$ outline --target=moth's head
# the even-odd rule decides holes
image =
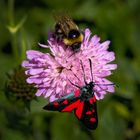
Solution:
[[[86,85],[87,90],[93,90],[94,84],[94,82],[92,81]]]
[[[94,84],[91,80],[91,82],[87,84],[80,89],[81,91],[81,96],[83,100],[89,100],[89,97],[90,99],[93,95],[93,88]]]
[[[82,87],[81,90],[84,92],[92,92],[94,86],[94,82],[92,80],[91,82]]]

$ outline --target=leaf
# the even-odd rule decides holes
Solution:
[[[11,34],[16,34],[14,33],[18,32],[18,30],[22,27],[25,22],[27,18],[25,15],[19,22],[18,24],[14,26],[8,25],[6,26],[9,31]]]

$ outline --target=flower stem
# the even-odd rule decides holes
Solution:
[[[15,0],[8,0],[8,11],[9,23],[9,27],[13,28],[15,26],[14,17],[14,6]],[[19,62],[19,58],[17,57],[19,57],[17,45],[17,35],[16,37],[17,33],[16,35],[17,32],[10,32],[11,34],[11,42],[13,54],[17,62],[18,60]]]
[[[9,22],[12,27],[14,24],[14,0],[8,0],[8,7],[9,11],[8,9]]]
[[[19,58],[19,54],[17,46],[17,40],[16,33],[14,34],[12,34],[12,43],[11,41],[12,45],[12,48],[13,54],[17,62],[18,60],[18,63],[20,59]]]
[[[21,33],[21,38],[22,36],[21,43],[21,61],[23,61],[26,57],[25,53],[26,54],[27,43],[26,45],[26,38],[24,30],[22,28]]]

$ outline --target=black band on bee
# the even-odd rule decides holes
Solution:
[[[80,32],[78,30],[72,29],[74,30],[70,30],[68,36],[69,39],[74,39],[79,37],[80,36]]]

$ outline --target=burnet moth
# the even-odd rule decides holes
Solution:
[[[91,75],[92,79],[88,84],[86,81],[85,76],[84,67],[81,60],[81,65],[84,76],[84,78],[85,86],[81,87],[73,83],[69,80],[72,85],[77,87],[78,89],[73,92],[58,99],[50,103],[43,107],[43,109],[53,111],[65,112],[69,112],[74,111],[75,116],[89,129],[93,130],[97,128],[98,122],[97,109],[96,102],[96,98],[94,94],[94,90],[93,89],[95,85],[100,85],[93,82],[92,67],[92,63],[90,59],[89,59]],[[106,85],[115,85],[113,84],[103,84]]]

